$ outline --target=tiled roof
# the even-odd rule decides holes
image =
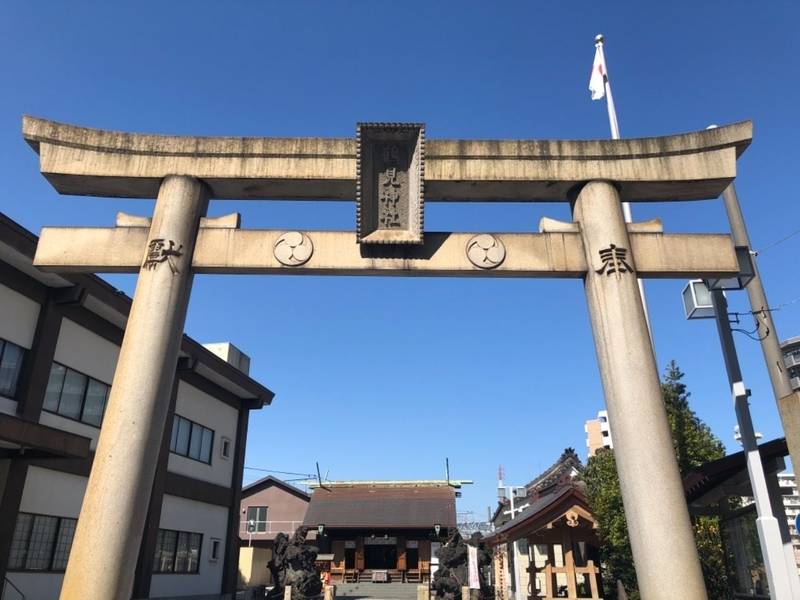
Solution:
[[[569,476],[572,470],[582,471],[584,467],[579,457],[573,448],[566,448],[562,454],[555,463],[538,476],[526,484],[526,492],[530,495],[535,491],[542,492],[559,483],[565,483],[558,481],[565,476]]]
[[[327,528],[432,528],[436,523],[448,528],[456,526],[455,490],[447,485],[427,487],[411,486],[407,487],[397,486],[386,487],[378,486],[355,485],[343,487],[334,486],[327,489],[321,488],[314,490],[305,519],[304,524],[313,527],[323,523]]]
[[[738,474],[744,473],[747,469],[745,453],[741,451],[716,460],[706,463],[690,471],[683,479],[683,484],[687,502],[692,503]],[[789,452],[785,438],[777,438],[759,445],[759,450],[763,464],[776,458],[787,456]]]

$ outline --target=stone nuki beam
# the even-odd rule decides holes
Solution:
[[[168,136],[122,133],[74,126],[26,116],[23,121],[23,137],[40,154],[40,170],[61,194],[143,198],[155,198],[162,178],[177,173],[201,179],[216,199],[315,199],[354,200],[356,193],[356,140],[349,138],[277,138]],[[481,140],[427,140],[424,187],[427,201],[566,201],[569,189],[588,180],[613,180],[623,201],[649,201],[710,199],[719,196],[736,175],[736,157],[749,145],[752,135],[752,123],[747,121],[713,129],[662,137],[594,141],[548,140],[499,141]]]
[[[542,277],[580,278],[586,274],[587,266],[580,233],[511,233],[493,234],[505,244],[505,260],[495,269],[481,269],[472,264],[466,254],[467,243],[476,233],[426,233],[423,246],[399,249],[365,249],[357,244],[355,232],[317,231],[304,232],[313,243],[313,255],[304,265],[295,267],[284,266],[272,255],[275,243],[285,230],[241,230],[200,228],[191,268],[197,273],[252,274],[384,275],[389,273],[413,276]],[[62,272],[138,272],[142,263],[148,232],[147,228],[124,227],[120,228],[43,228],[34,261],[36,267]],[[740,273],[735,251],[729,236],[722,234],[689,234],[629,233],[639,278],[662,278],[730,277]]]

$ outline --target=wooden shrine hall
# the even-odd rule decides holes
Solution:
[[[371,482],[327,482],[313,491],[304,525],[321,533],[317,538],[320,556],[329,555],[330,560],[321,564],[323,571],[329,572],[332,582],[362,582],[367,581],[420,583],[429,581],[437,563],[436,554],[439,544],[456,525],[456,489],[469,481],[375,481]]]
[[[547,492],[532,498],[529,505],[517,517],[501,526],[485,539],[488,545],[495,547],[522,539],[526,540],[530,553],[528,570],[529,578],[527,596],[532,600],[549,600],[557,598],[581,598],[600,599],[599,561],[598,552],[599,543],[596,532],[597,524],[589,509],[585,495],[579,488],[579,484],[567,482],[556,485]]]

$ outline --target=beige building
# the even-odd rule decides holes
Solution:
[[[239,574],[241,587],[248,588],[272,583],[267,564],[272,557],[275,537],[280,533],[291,536],[304,520],[310,499],[309,494],[275,477],[269,476],[243,487],[240,508],[240,518],[238,534],[242,545],[239,558]],[[315,536],[311,533],[310,540]]]
[[[39,271],[31,265],[38,238],[0,213],[0,580],[5,584],[5,598],[58,599],[100,431],[132,300],[94,275],[56,275]],[[248,360],[230,344],[204,346],[184,335],[173,390],[169,399],[169,424],[160,444],[152,496],[139,553],[133,591],[133,598],[215,597],[236,590],[239,541],[239,500],[249,411],[269,404],[274,394],[242,371]]]
[[[559,598],[600,598],[602,593],[599,571],[599,541],[596,534],[597,525],[589,508],[580,474],[584,467],[574,449],[567,448],[556,462],[525,485],[518,487],[512,515],[510,498],[502,497],[492,519],[495,529],[485,540],[493,549],[493,571],[497,600],[527,600]]]
[[[585,424],[586,442],[589,457],[593,457],[600,448],[613,448],[613,443],[607,411],[602,410],[597,413],[597,418],[591,420],[587,420]]]

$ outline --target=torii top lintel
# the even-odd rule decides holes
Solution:
[[[205,181],[215,199],[318,199],[351,200],[356,196],[356,140],[352,138],[292,138],[171,136],[125,133],[80,127],[27,116],[23,118],[23,137],[39,153],[41,172],[60,194],[142,198],[156,198],[161,181],[168,175],[189,175]],[[424,180],[426,201],[566,201],[570,189],[583,182],[600,179],[615,181],[623,201],[697,200],[715,198],[735,179],[737,158],[752,141],[752,122],[745,121],[721,127],[671,136],[614,140],[426,140]]]

